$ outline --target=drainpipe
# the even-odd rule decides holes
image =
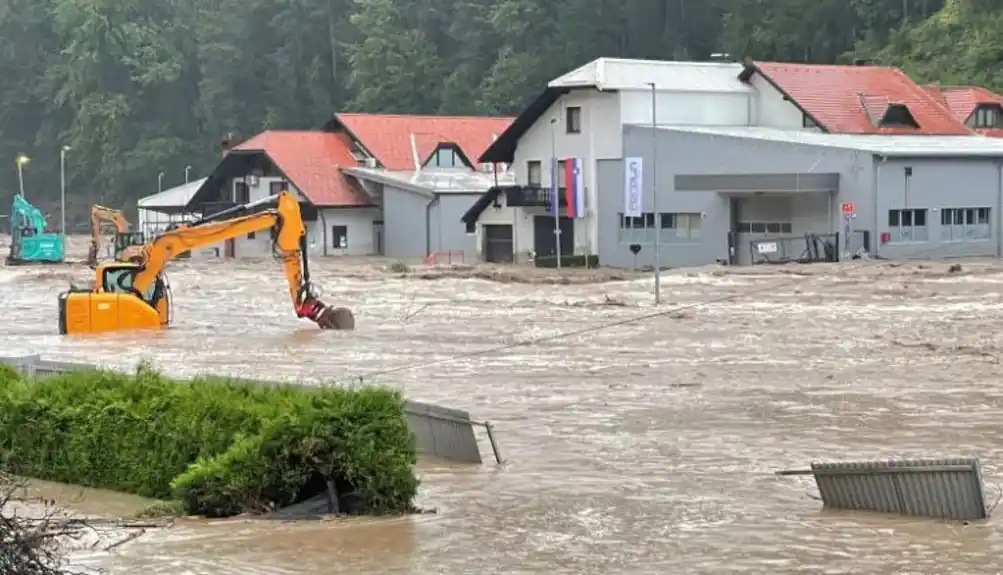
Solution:
[[[997,224],[995,231],[997,242],[997,257],[1003,257],[1003,229],[1003,162],[999,166],[997,193]]]
[[[323,208],[318,208],[318,214],[320,218],[322,227],[323,249],[322,253],[325,257],[329,255],[328,250],[328,228]]]
[[[435,194],[432,200],[427,203],[425,207],[426,244],[426,257],[430,256],[432,252],[431,247],[431,212],[433,207],[438,204],[441,196],[439,194]]]

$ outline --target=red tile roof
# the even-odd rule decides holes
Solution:
[[[335,119],[375,157],[384,168],[392,170],[410,170],[415,168],[410,135],[414,134],[420,162],[426,160],[440,143],[452,143],[457,145],[471,162],[475,163],[492,142],[506,130],[515,118],[504,117],[395,115],[344,113],[335,115]]]
[[[922,87],[954,114],[955,119],[961,122],[966,122],[978,105],[995,103],[1003,105],[1003,97],[985,88],[977,86],[961,86],[927,85]],[[1003,137],[1003,129],[976,129],[977,132],[994,137]]]
[[[357,162],[350,153],[351,141],[346,135],[327,132],[297,131],[266,131],[236,146],[234,150],[264,152],[315,207],[352,207],[373,205],[371,198],[364,192],[355,180],[344,175],[339,168],[356,166]]]
[[[971,131],[955,118],[949,110],[897,68],[873,66],[850,66],[753,62],[751,66],[783,91],[830,133],[865,134],[971,135]],[[905,104],[919,125],[919,129],[905,128],[877,127],[871,118],[880,119],[889,103]]]

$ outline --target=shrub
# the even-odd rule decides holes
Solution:
[[[13,371],[0,370],[0,460],[6,461],[9,471],[32,477],[182,501],[185,513],[224,516],[285,506],[324,492],[328,484],[336,486],[339,495],[362,501],[364,510],[375,513],[409,512],[418,484],[412,467],[416,460],[415,442],[403,414],[403,400],[398,392],[379,388],[309,388],[294,386],[269,386],[210,379],[182,383],[164,377],[144,365],[133,375],[91,370],[25,381]]]
[[[594,268],[599,267],[599,259],[598,255],[584,255],[577,254],[573,255],[561,255],[561,267]],[[537,256],[534,260],[535,266],[541,268],[557,268],[557,256]]]

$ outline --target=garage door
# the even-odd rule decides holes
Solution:
[[[513,238],[513,230],[511,225],[483,225],[484,237],[484,255],[485,261],[495,263],[510,263],[514,261]]]

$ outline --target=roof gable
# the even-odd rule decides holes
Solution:
[[[513,123],[513,118],[502,117],[394,115],[343,113],[335,115],[335,121],[327,126],[331,129],[342,128],[361,143],[378,161],[384,168],[392,170],[413,170],[425,160],[442,144],[455,144],[467,158],[478,158]]]
[[[972,132],[944,106],[897,68],[873,66],[850,66],[752,62],[744,75],[748,77],[750,69],[762,75],[788,97],[827,132],[853,134],[887,134],[966,135]],[[893,104],[892,114],[901,118],[903,107],[916,126],[904,125],[888,125],[881,122]]]
[[[985,88],[978,86],[964,86],[931,84],[923,86],[924,90],[948,108],[959,122],[967,123],[980,105],[1003,105],[1003,97]],[[1003,130],[990,128],[976,128],[976,132],[995,137],[1003,137]]]
[[[266,131],[236,146],[233,152],[263,152],[287,176],[292,184],[314,205],[320,207],[358,207],[372,205],[372,201],[356,182],[349,180],[339,168],[358,165],[351,153],[351,140],[343,134],[306,131]]]

